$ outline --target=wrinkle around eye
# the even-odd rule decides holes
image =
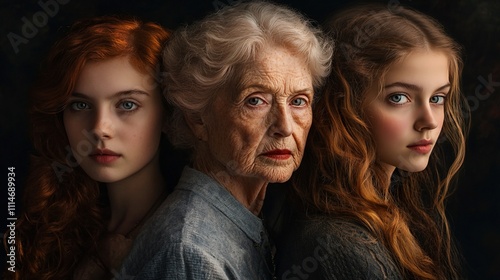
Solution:
[[[303,107],[307,106],[308,102],[305,98],[301,97],[297,97],[299,98],[295,98],[291,101],[291,105],[297,107]],[[296,101],[301,101],[300,104],[296,104]]]
[[[245,104],[250,106],[251,107],[258,107],[269,103],[263,98],[258,96],[252,96],[245,99]]]

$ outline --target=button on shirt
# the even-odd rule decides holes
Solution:
[[[194,279],[271,279],[274,268],[270,259],[271,254],[267,236],[262,221],[240,203],[223,187],[210,177],[186,166],[176,188],[145,226],[135,242],[132,249],[115,278],[120,279]]]

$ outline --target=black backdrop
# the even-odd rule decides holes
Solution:
[[[472,127],[468,142],[466,161],[459,178],[457,191],[449,198],[449,214],[453,229],[466,261],[466,269],[469,279],[500,279],[500,202],[500,175],[500,93],[500,3],[495,0],[426,1],[422,0],[375,0],[366,2],[376,2],[389,5],[399,4],[415,8],[437,18],[446,29],[465,49],[465,65],[462,86],[472,108]],[[16,214],[20,213],[23,181],[27,171],[28,157],[31,147],[27,135],[26,94],[37,73],[40,61],[63,27],[80,18],[109,14],[124,14],[137,16],[145,20],[157,22],[170,29],[189,23],[236,0],[194,0],[106,1],[90,0],[84,1],[70,0],[8,1],[2,0],[0,6],[0,41],[1,45],[0,68],[0,104],[1,158],[0,181],[1,204],[0,215],[0,231],[5,232],[7,223],[7,168],[13,166],[16,173]],[[282,0],[277,2],[286,4],[301,11],[321,24],[331,13],[355,1]]]

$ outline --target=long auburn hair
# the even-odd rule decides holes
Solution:
[[[155,23],[144,23],[134,18],[104,17],[97,17],[79,21],[72,25],[64,36],[57,41],[50,50],[38,80],[30,94],[31,137],[35,154],[31,158],[31,164],[24,192],[23,202],[24,208],[16,224],[16,273],[6,271],[5,277],[16,279],[70,279],[77,264],[85,254],[94,251],[97,242],[106,230],[106,201],[103,201],[99,183],[90,178],[78,165],[72,156],[62,120],[62,114],[85,63],[105,60],[120,56],[127,56],[134,67],[140,72],[153,75],[160,68],[160,55],[166,40],[170,33]]]
[[[457,266],[458,255],[453,246],[448,222],[445,213],[445,199],[449,194],[450,183],[464,161],[466,135],[468,130],[468,106],[460,91],[460,77],[462,69],[459,46],[449,37],[435,20],[416,11],[397,6],[390,11],[386,6],[366,5],[348,9],[336,15],[326,26],[336,43],[336,50],[333,57],[332,73],[328,79],[323,95],[314,107],[314,118],[304,159],[293,180],[295,194],[308,213],[323,214],[353,219],[362,224],[385,245],[398,265],[405,279],[457,279],[459,272]],[[451,86],[445,105],[445,119],[440,139],[430,158],[428,167],[423,172],[411,173],[397,169],[390,179],[377,160],[376,147],[370,127],[364,112],[363,104],[365,94],[372,85],[378,85],[379,91],[383,88],[385,74],[391,66],[405,58],[409,53],[419,49],[428,49],[444,53],[449,59],[449,79]],[[446,164],[448,158],[452,163]]]

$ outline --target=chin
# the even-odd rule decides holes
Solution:
[[[399,168],[401,169],[408,172],[415,172],[413,173],[424,171],[426,168],[427,166],[427,162],[425,165],[414,165],[409,167],[407,166]]]
[[[119,178],[115,178],[117,177],[110,174],[91,173],[86,173],[90,176],[89,177],[96,181],[100,183],[111,183],[115,182],[119,180]]]
[[[288,181],[291,177],[290,175],[289,177],[285,178],[278,178],[274,179],[272,178],[267,181],[270,183],[284,183]]]
[[[289,180],[290,179],[293,172],[293,170],[282,170],[279,168],[275,168],[277,169],[273,170],[265,176],[268,182],[273,183],[283,183]]]

